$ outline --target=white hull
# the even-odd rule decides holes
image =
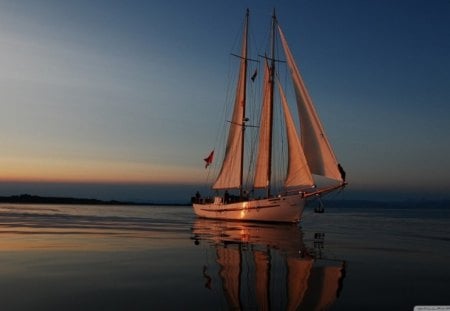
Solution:
[[[302,194],[282,196],[267,199],[251,200],[225,204],[222,202],[221,197],[216,197],[214,203],[193,203],[193,209],[197,216],[207,218],[229,220],[257,221],[276,222],[299,222],[302,216],[306,200]]]

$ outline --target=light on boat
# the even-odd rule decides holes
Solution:
[[[247,212],[248,202],[242,202],[242,208],[243,208],[240,212],[240,217],[242,220],[245,216]]]

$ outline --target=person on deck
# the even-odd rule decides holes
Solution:
[[[224,194],[224,202],[225,204],[229,203],[229,194],[227,190],[226,190]]]
[[[341,177],[343,181],[344,183],[346,178],[346,173],[343,168],[339,163],[338,165],[338,169],[341,175]]]
[[[198,203],[200,203],[201,195],[198,190],[195,195],[196,201]]]

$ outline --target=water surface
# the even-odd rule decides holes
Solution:
[[[373,207],[367,208],[363,206],[327,208],[325,214],[316,214],[307,209],[300,225],[249,224],[236,222],[220,222],[196,219],[190,207],[162,206],[94,206],[70,205],[28,205],[0,204],[0,299],[3,310],[91,310],[196,309],[201,310],[238,308],[245,309],[307,309],[328,308],[332,310],[384,309],[411,310],[414,305],[449,305],[448,290],[450,283],[450,214],[445,207],[434,208],[425,204],[417,208]]]

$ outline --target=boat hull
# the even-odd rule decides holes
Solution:
[[[214,202],[210,203],[194,203],[193,208],[196,215],[200,217],[206,218],[228,220],[257,221],[272,222],[299,222],[301,219],[306,200],[301,193],[296,195],[280,196],[273,198],[243,201],[232,203],[224,203],[220,197],[216,197]]]

